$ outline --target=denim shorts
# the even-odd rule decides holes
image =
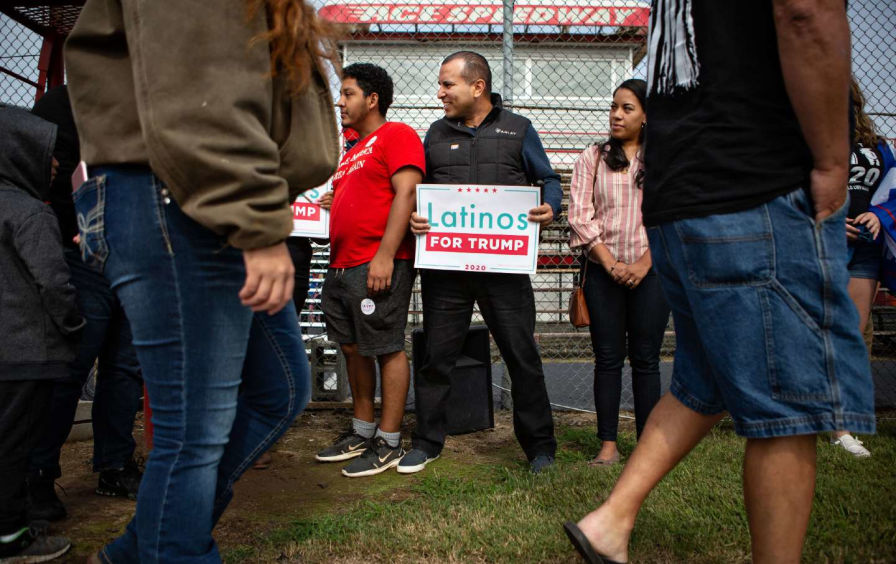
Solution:
[[[328,268],[322,292],[321,307],[325,315],[328,338],[340,344],[357,344],[359,353],[364,356],[377,356],[403,350],[405,346],[405,331],[410,299],[416,273],[410,260],[397,259],[394,263],[390,289],[370,298],[367,293],[367,278],[369,263],[349,268]]]
[[[868,357],[858,326],[858,314],[847,292],[845,220],[846,207],[817,224],[808,198],[801,188],[746,211],[669,222],[647,229],[652,256],[673,313],[677,345],[671,391],[684,405],[702,414],[730,413],[738,434],[752,439],[805,434],[844,429],[859,433],[875,432],[873,388]]]
[[[849,247],[848,260],[847,266],[850,278],[857,278],[877,280],[880,276],[882,256],[882,246],[878,243],[871,243],[857,242],[856,244]]]

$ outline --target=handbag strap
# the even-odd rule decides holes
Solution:
[[[584,289],[586,279],[587,275],[588,262],[590,262],[588,258],[587,252],[582,255],[584,262],[584,266],[580,281],[579,287]]]
[[[599,159],[602,151],[600,147],[596,152],[595,161],[593,168],[592,189],[592,201],[594,197],[594,192],[596,189],[596,177],[599,164]],[[585,251],[582,256],[584,261],[584,266],[579,287],[584,289],[587,273],[588,264],[590,261],[588,257],[588,251]],[[598,144],[594,145],[598,147]]]

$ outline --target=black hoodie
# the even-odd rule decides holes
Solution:
[[[80,159],[79,140],[72,113],[67,87],[64,85],[49,89],[33,107],[32,113],[57,126],[54,155],[59,163],[57,175],[52,184],[47,201],[59,220],[63,246],[74,249],[78,246],[72,241],[78,231],[72,196],[71,177]]]
[[[55,126],[23,110],[0,104],[0,337],[0,381],[58,378],[67,375],[67,364],[75,358],[78,334],[84,323],[77,309],[74,290],[64,258],[58,223],[52,211],[43,201],[47,199],[51,177],[51,164],[56,134]]]

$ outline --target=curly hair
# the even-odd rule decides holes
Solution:
[[[381,115],[385,117],[389,108],[393,101],[393,82],[386,70],[376,65],[368,63],[354,63],[344,68],[342,73],[344,78],[354,78],[366,97],[375,92],[378,96],[378,108]]]
[[[330,61],[338,71],[338,55],[335,42],[342,34],[341,28],[335,24],[319,18],[312,6],[303,0],[247,0],[248,18],[253,19],[261,9],[265,8],[268,24],[268,31],[260,34],[252,39],[269,42],[270,48],[271,76],[276,76],[282,72],[286,75],[293,93],[300,93],[307,87],[312,79],[312,70],[316,69],[321,75],[325,74],[323,63],[325,59]]]

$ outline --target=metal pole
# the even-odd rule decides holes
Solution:
[[[513,20],[514,0],[503,0],[503,38],[502,43],[503,65],[503,104],[505,108],[511,109],[513,105]],[[501,380],[501,404],[504,409],[513,409],[513,403],[509,391],[512,385],[506,363],[504,362]]]
[[[502,43],[503,63],[503,91],[502,95],[505,108],[512,108],[513,103],[513,13],[515,0],[503,0],[503,39]]]

